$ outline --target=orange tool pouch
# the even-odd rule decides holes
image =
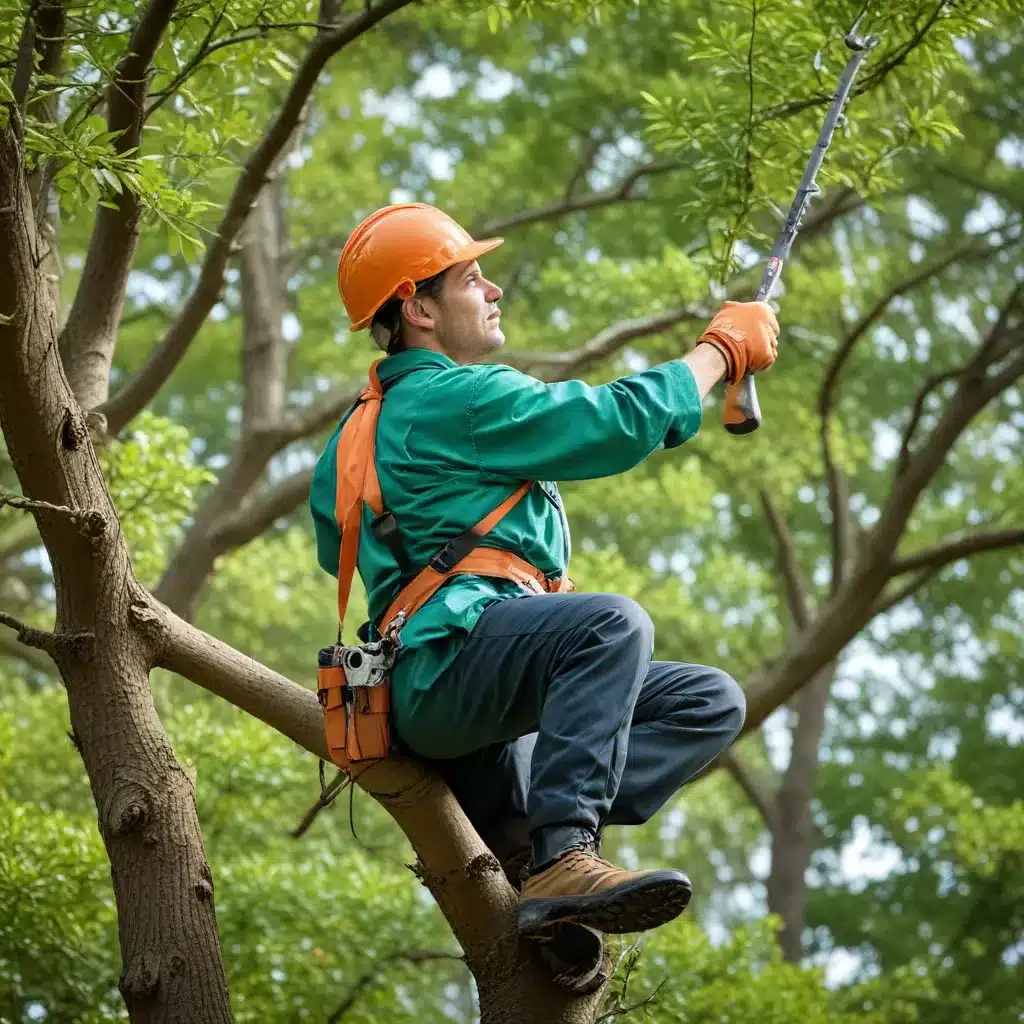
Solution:
[[[318,694],[323,710],[328,751],[332,762],[347,772],[353,763],[379,760],[387,757],[391,747],[390,712],[390,684],[385,680],[372,685],[348,686],[344,664],[334,664],[346,648],[335,646],[319,651]]]
[[[553,580],[515,554],[477,544],[528,492],[533,482],[524,482],[476,525],[446,545],[417,576],[406,585],[390,605],[378,625],[379,641],[359,646],[334,645],[318,652],[318,696],[323,709],[328,752],[333,763],[347,773],[353,765],[385,759],[391,751],[390,700],[390,674],[400,643],[400,628],[453,575],[464,573],[510,580],[535,593],[570,591],[574,588],[567,575]],[[385,513],[375,462],[374,439],[383,395],[376,371],[379,360],[370,365],[369,382],[344,425],[338,440],[336,516],[341,533],[338,580],[338,622],[343,624],[357,561],[363,506],[368,505],[379,521]]]

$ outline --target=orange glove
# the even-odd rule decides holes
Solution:
[[[746,373],[755,373],[769,368],[776,359],[779,327],[775,314],[767,303],[755,301],[747,302],[726,301],[696,343],[711,344],[721,352],[727,364],[726,381],[731,384],[737,383]]]

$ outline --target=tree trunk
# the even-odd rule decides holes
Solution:
[[[133,611],[133,600],[142,593],[133,577],[123,538],[79,407],[58,356],[56,316],[43,271],[45,247],[36,230],[30,193],[25,179],[15,119],[0,131],[0,422],[11,458],[52,563],[56,596],[55,633],[36,633],[32,639],[54,657],[67,689],[74,741],[81,753],[98,810],[98,825],[109,857],[117,907],[123,968],[119,985],[133,1022],[228,1022],[230,1013],[215,918],[211,872],[205,857],[195,808],[193,783],[177,763],[154,708],[147,677],[155,652],[149,621]]]
[[[772,864],[766,885],[769,910],[781,918],[783,925],[780,942],[784,958],[793,963],[799,962],[803,954],[802,932],[804,927],[807,896],[806,872],[815,848],[816,834],[811,805],[819,764],[819,749],[834,669],[830,664],[799,695],[793,706],[798,718],[794,726],[790,760],[777,795],[772,828]]]

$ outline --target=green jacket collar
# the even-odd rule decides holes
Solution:
[[[430,367],[440,369],[449,369],[459,365],[447,356],[432,350],[415,348],[406,350],[382,359],[377,368],[378,376],[382,386],[386,388],[408,373],[417,370]]]

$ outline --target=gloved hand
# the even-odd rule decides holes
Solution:
[[[755,301],[747,302],[726,301],[696,343],[711,344],[721,352],[727,364],[726,381],[731,384],[738,382],[746,373],[754,373],[770,368],[777,355],[777,339],[779,327],[775,314],[767,303]]]

